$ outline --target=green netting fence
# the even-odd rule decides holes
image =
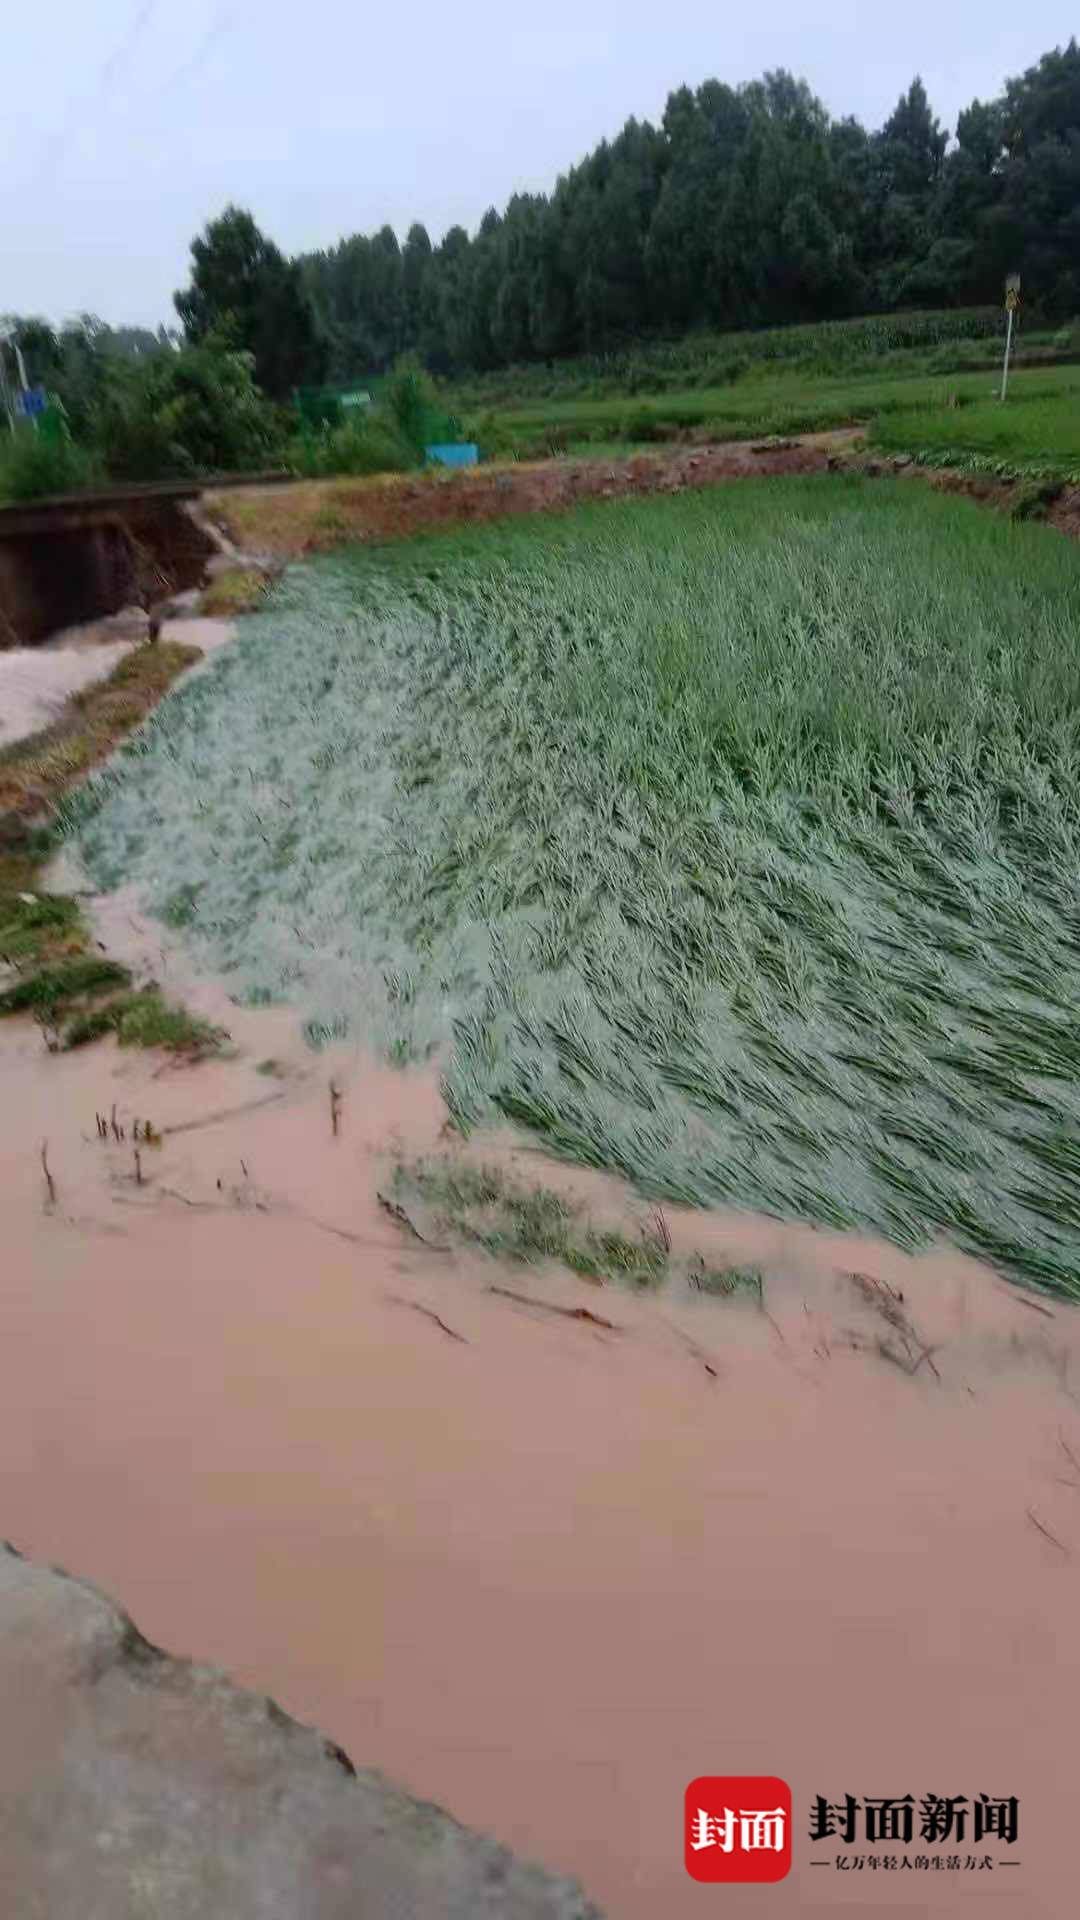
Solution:
[[[351,418],[363,417],[377,404],[383,376],[362,376],[347,384],[336,386],[307,386],[298,388],[295,393],[295,403],[304,425],[316,429],[324,426],[339,427]]]

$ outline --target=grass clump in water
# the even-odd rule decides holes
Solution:
[[[66,945],[78,945],[80,938],[80,919],[77,902],[65,896],[39,895],[26,888],[6,887],[3,878],[3,863],[0,859],[0,963],[13,967],[34,959],[44,951],[61,949]]]
[[[754,1296],[762,1306],[764,1302],[764,1277],[757,1268],[708,1268],[703,1261],[691,1264],[689,1279],[692,1289],[712,1296],[727,1297],[739,1292],[746,1292]]]
[[[121,1046],[155,1047],[195,1057],[218,1051],[228,1037],[225,1031],[164,1000],[155,986],[125,994],[77,1015],[62,1031],[61,1045],[64,1050],[74,1049],[113,1032]]]
[[[125,967],[108,959],[88,954],[75,954],[68,958],[43,963],[22,976],[0,993],[0,1013],[29,1012],[52,1015],[73,1001],[128,982],[131,976]]]
[[[195,1054],[215,1049],[226,1035],[165,1002],[155,987],[133,993],[128,969],[94,950],[76,899],[43,891],[38,877],[55,848],[60,811],[53,812],[48,825],[30,825],[28,817],[63,805],[68,828],[81,811],[83,796],[67,799],[68,790],[149,712],[176,677],[201,657],[198,649],[169,642],[133,650],[107,679],[70,698],[53,726],[0,752],[0,1014],[33,1013],[52,1048],[79,1046],[112,1031],[126,1045],[159,1046]]]
[[[421,1162],[395,1169],[394,1196],[407,1215],[418,1201],[440,1231],[479,1245],[494,1256],[529,1263],[553,1260],[583,1278],[601,1283],[611,1280],[641,1288],[653,1288],[668,1278],[673,1266],[666,1249],[643,1233],[636,1241],[616,1227],[593,1228],[582,1207],[550,1187],[524,1187],[493,1167],[474,1167],[465,1163]]]
[[[121,1045],[157,1046],[197,1056],[219,1048],[226,1034],[165,1001],[156,987],[133,991],[129,970],[93,948],[76,899],[40,890],[39,869],[54,848],[50,832],[10,822],[0,824],[0,1015],[30,1014],[38,1021],[51,1048],[68,1050],[114,1032]]]

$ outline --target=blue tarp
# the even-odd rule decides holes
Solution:
[[[478,446],[474,443],[444,443],[427,445],[425,449],[426,460],[451,467],[470,466],[478,463]]]

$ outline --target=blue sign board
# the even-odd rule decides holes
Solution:
[[[447,443],[426,445],[425,454],[428,461],[450,467],[470,466],[478,463],[478,446],[474,443]]]
[[[17,398],[17,410],[28,418],[43,414],[47,407],[47,395],[43,386],[38,386],[22,389]]]

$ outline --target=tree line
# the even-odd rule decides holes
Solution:
[[[436,246],[420,222],[410,228],[403,247],[389,226],[287,262],[247,215],[232,208],[195,243],[192,283],[176,300],[190,339],[199,339],[231,312],[267,391],[280,395],[298,381],[344,381],[415,351],[435,372],[449,373],[605,350],[647,335],[825,319],[905,307],[964,305],[999,299],[1005,273],[1018,270],[1042,313],[1065,317],[1080,311],[1080,51],[1074,38],[1013,80],[990,102],[975,100],[959,116],[952,143],[916,77],[880,131],[869,132],[854,118],[833,119],[805,82],[781,70],[734,88],[716,79],[670,94],[659,127],[632,118],[543,194],[515,194],[501,213],[489,209],[474,236],[454,225]]]
[[[260,401],[287,402],[299,386],[346,382],[415,353],[434,373],[451,374],[588,354],[701,328],[729,329],[998,300],[1006,272],[1021,271],[1026,298],[1047,318],[1080,314],[1080,51],[1074,38],[1006,85],[995,101],[975,101],[960,115],[951,145],[916,77],[880,131],[870,133],[854,118],[833,119],[805,82],[781,70],[736,88],[714,79],[670,94],[659,127],[631,118],[613,141],[604,140],[547,195],[513,195],[502,214],[490,209],[472,237],[456,225],[434,246],[423,224],[413,224],[402,247],[391,227],[289,260],[244,210],[230,206],[193,241],[190,283],[174,297],[185,345],[166,330],[111,329],[87,314],[59,332],[37,318],[0,320],[0,367],[17,383],[17,344],[29,377],[56,395],[73,442],[101,449],[108,473],[127,477],[257,463],[282,439],[288,424]]]

